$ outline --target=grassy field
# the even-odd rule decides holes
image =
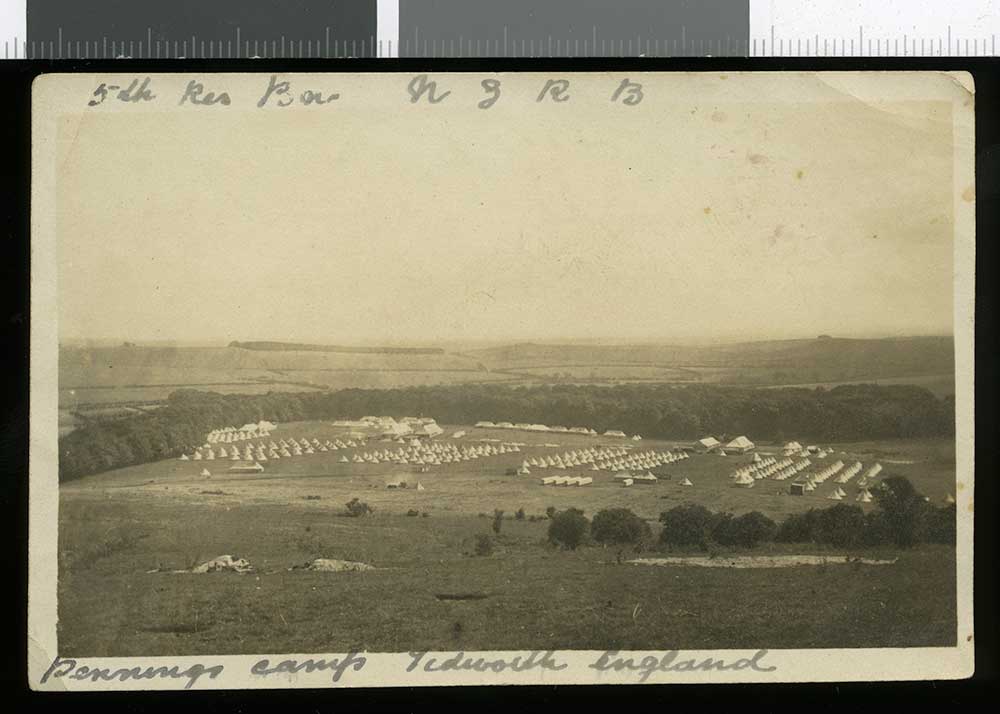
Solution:
[[[574,472],[548,470],[521,477],[503,475],[523,458],[608,441],[589,437],[471,429],[462,440],[501,439],[525,443],[522,452],[438,467],[420,475],[405,467],[338,462],[339,452],[268,462],[264,475],[226,475],[227,461],[160,462],[92,476],[60,488],[60,649],[63,655],[116,655],[438,649],[833,647],[949,645],[955,640],[954,551],[927,545],[908,551],[879,550],[851,553],[900,559],[889,566],[836,565],[750,570],[638,566],[619,563],[616,550],[590,546],[569,553],[546,544],[545,507],[580,507],[591,516],[602,507],[625,506],[654,522],[660,512],[687,500],[738,513],[757,509],[774,517],[832,503],[821,497],[780,496],[778,482],[765,481],[748,490],[731,488],[727,477],[743,457],[696,456],[667,468],[672,478],[655,486],[617,487],[606,472],[593,472],[595,484],[581,488],[542,487],[537,474]],[[887,475],[901,473],[934,499],[954,491],[954,447],[943,440],[838,445],[836,458],[880,459]],[[258,571],[250,575],[148,573],[153,569],[183,569],[225,553],[248,558]],[[359,560],[377,568],[359,573],[319,573],[287,569],[318,557]],[[506,511],[496,551],[486,558],[472,555],[475,535],[489,532],[493,509]],[[280,425],[274,437],[333,438],[338,431],[321,422]],[[375,516],[346,518],[343,504],[354,496],[374,506]],[[386,481],[404,474],[423,483],[425,490],[386,490]],[[752,552],[846,553],[812,546],[770,546]],[[476,600],[440,600],[437,595],[482,595]],[[664,442],[638,442],[635,449],[669,448]],[[676,482],[686,475],[696,485],[685,489]],[[509,518],[520,507],[528,515],[524,521]],[[197,475],[204,466],[214,471],[209,479]]]

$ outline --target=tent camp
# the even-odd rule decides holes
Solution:
[[[756,481],[749,473],[743,472],[736,477],[733,481],[733,487],[751,488],[755,485]]]

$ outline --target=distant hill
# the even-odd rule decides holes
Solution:
[[[344,346],[266,341],[256,341],[244,342],[234,341],[229,343],[229,347],[248,350],[267,351],[303,351],[360,354],[445,354],[444,350],[440,348],[377,347]]]
[[[61,405],[162,402],[173,390],[188,387],[230,393],[361,388],[375,389],[472,383],[537,384],[697,383],[754,386],[842,383],[883,380],[907,383],[906,379],[934,376],[942,394],[953,388],[953,339],[936,337],[856,340],[824,337],[820,339],[760,342],[695,347],[654,345],[551,345],[527,343],[457,352],[437,348],[355,347],[276,342],[235,342],[226,347],[158,347],[127,345],[100,347],[63,346],[60,350],[59,383]]]
[[[845,376],[891,377],[952,372],[954,368],[954,346],[952,337],[918,337],[875,339],[846,339],[825,336],[815,339],[752,342],[707,346],[621,345],[551,345],[527,343],[469,351],[464,354],[481,362],[491,369],[514,370],[537,366],[582,365],[602,366],[615,364],[646,365],[670,368],[735,369],[769,369],[812,370],[841,373]]]

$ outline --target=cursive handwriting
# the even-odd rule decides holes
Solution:
[[[341,98],[340,93],[312,88],[293,91],[292,81],[279,79],[279,75],[271,74],[256,101],[256,107],[321,106],[333,103]],[[129,85],[99,83],[90,96],[88,106],[95,107],[111,99],[130,104],[153,101],[158,96],[152,92],[152,78],[133,79]],[[229,92],[206,88],[206,84],[196,78],[187,82],[177,104],[190,107],[229,106],[240,98],[231,96]],[[435,105],[443,102],[453,94],[452,90],[444,87],[425,73],[412,77],[406,87],[406,93],[411,104],[421,103]],[[645,97],[643,85],[626,77],[619,82],[609,96],[610,102],[632,106],[642,103]],[[546,79],[535,99],[535,103],[550,102],[563,104],[570,101],[570,79]],[[501,79],[487,78],[480,81],[481,90],[487,96],[478,98],[476,105],[479,109],[488,110],[502,100]]]
[[[183,670],[178,666],[141,667],[121,668],[116,669],[92,667],[79,663],[76,659],[56,657],[40,680],[43,684],[51,678],[55,679],[66,678],[76,681],[100,682],[160,679],[187,679],[184,689],[190,689],[202,676],[207,675],[211,679],[216,679],[225,670],[222,664],[208,666],[198,663],[194,664]]]
[[[466,656],[464,652],[458,652],[446,659],[440,661],[432,657],[427,657],[428,652],[408,652],[412,662],[406,668],[406,672],[413,672],[422,666],[424,672],[473,671],[482,673],[491,672],[499,673],[505,671],[521,672],[537,669],[556,671],[564,670],[568,665],[557,660],[554,655],[554,651],[532,651],[527,657],[517,656],[510,659],[488,659],[480,657],[476,658]]]
[[[588,667],[601,672],[611,671],[618,672],[638,672],[640,682],[644,682],[653,674],[657,672],[733,671],[748,669],[759,672],[774,672],[776,667],[765,667],[761,663],[769,650],[763,649],[757,651],[752,657],[738,659],[730,663],[723,659],[707,658],[702,660],[692,659],[678,659],[680,655],[676,650],[668,651],[660,657],[654,656],[646,656],[637,661],[632,658],[617,657],[618,650],[606,651],[596,660]]]
[[[367,659],[352,652],[342,658],[322,659],[308,659],[300,662],[296,660],[283,660],[272,666],[268,659],[262,659],[256,662],[251,668],[251,674],[265,677],[274,674],[297,674],[301,672],[310,673],[317,671],[333,671],[332,680],[337,683],[348,670],[361,671],[367,663]]]

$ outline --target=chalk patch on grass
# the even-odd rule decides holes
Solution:
[[[789,555],[787,556],[745,556],[716,558],[702,557],[682,557],[642,558],[625,561],[630,564],[641,565],[672,566],[687,566],[746,569],[751,568],[780,568],[813,565],[853,564],[876,565],[893,565],[897,559],[883,560],[837,556]]]

